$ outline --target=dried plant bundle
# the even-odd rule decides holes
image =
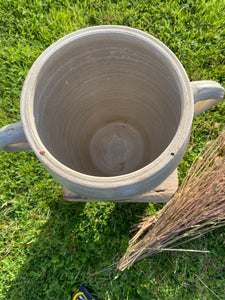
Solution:
[[[129,242],[130,246],[127,252],[118,264],[118,270],[124,270],[136,261],[165,250],[172,250],[171,247],[176,247],[186,242],[199,237],[208,232],[225,224],[225,152],[224,148],[225,142],[225,128],[214,142],[208,142],[200,158],[193,163],[185,179],[175,195],[166,205],[164,208],[155,215],[146,217],[136,226],[137,232],[135,236]]]

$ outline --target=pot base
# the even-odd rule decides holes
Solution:
[[[158,186],[152,190],[142,195],[130,199],[115,201],[109,201],[112,202],[131,202],[142,203],[140,202],[147,203],[151,202],[154,203],[161,203],[168,202],[173,196],[177,190],[178,188],[178,176],[177,169],[175,169],[175,171],[162,183]],[[101,202],[98,200],[92,200],[85,198],[82,197],[68,190],[67,188],[63,187],[63,199],[70,202]]]

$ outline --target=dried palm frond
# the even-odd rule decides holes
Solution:
[[[225,152],[224,148],[225,142],[225,128],[214,142],[210,142],[210,146],[206,146],[200,158],[193,163],[184,181],[172,199],[168,202],[164,208],[155,215],[146,217],[135,227],[138,231],[134,237],[129,242],[130,246],[127,252],[118,264],[118,270],[124,270],[136,261],[165,250],[172,250],[171,247],[176,247],[186,242],[199,237],[208,232],[225,224]]]

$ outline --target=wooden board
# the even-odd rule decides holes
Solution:
[[[114,202],[158,202],[156,203],[168,202],[173,196],[177,190],[178,188],[178,179],[177,168],[166,180],[154,189],[144,194],[131,199],[122,200],[116,201]],[[67,188],[63,187],[63,198],[68,201],[73,202],[99,202],[99,200],[92,200],[83,198],[80,196],[68,190]]]

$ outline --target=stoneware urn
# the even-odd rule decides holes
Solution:
[[[184,154],[188,145],[193,116],[215,105],[223,99],[224,89],[220,84],[212,81],[204,81],[190,82],[183,67],[175,55],[161,42],[152,36],[139,30],[122,26],[98,26],[77,31],[62,38],[45,50],[34,63],[27,76],[22,89],[20,104],[21,122],[3,127],[0,132],[0,149],[7,151],[33,150],[37,157],[51,175],[62,185],[71,191],[90,199],[97,199],[101,201],[117,201],[134,197],[154,188],[166,179],[178,165]]]

